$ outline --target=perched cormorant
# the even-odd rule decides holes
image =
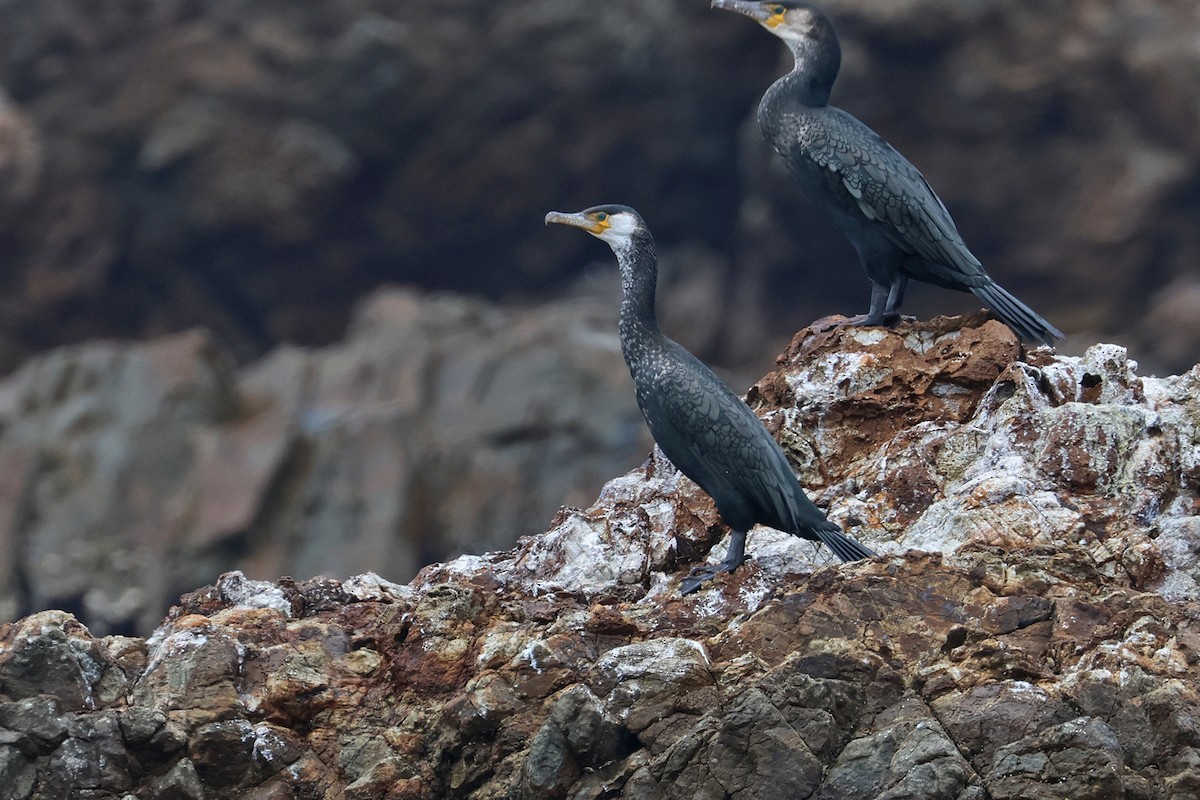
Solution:
[[[745,541],[748,530],[758,523],[827,545],[844,562],[873,556],[873,552],[842,532],[805,495],[782,450],[748,406],[690,352],[661,333],[654,314],[657,262],[652,235],[637,211],[622,205],[602,205],[577,213],[549,212],[544,221],[578,227],[607,242],[616,256],[621,274],[623,295],[619,317],[619,333],[623,354],[635,385],[637,402],[656,442],[670,461],[711,496],[723,520],[732,529],[727,558],[721,564],[695,568],[681,584],[681,594],[689,593],[719,573],[732,571],[745,561]]]
[[[812,204],[828,212],[854,245],[873,286],[869,313],[852,324],[873,325],[895,322],[909,277],[958,291],[970,291],[1025,340],[1050,344],[1063,334],[1017,298],[995,283],[964,243],[948,211],[918,170],[874,131],[849,114],[827,103],[840,67],[840,48],[834,28],[823,12],[808,3],[795,0],[712,0],[712,7],[733,11],[754,19],[787,44],[794,57],[794,70],[774,83],[762,97],[757,118],[764,136],[784,159]]]

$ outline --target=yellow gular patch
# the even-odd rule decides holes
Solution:
[[[593,217],[593,225],[589,232],[599,235],[611,227],[611,217],[606,216],[603,220]]]
[[[785,17],[784,13],[777,13],[771,15],[765,22],[766,26],[773,29],[785,23]]]

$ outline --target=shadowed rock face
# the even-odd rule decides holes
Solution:
[[[1139,378],[1119,347],[1099,345],[1079,359],[1027,354],[1003,325],[978,318],[946,319],[889,330],[807,328],[750,396],[824,506],[856,536],[882,551],[878,560],[830,567],[800,540],[756,528],[749,538],[752,561],[693,597],[678,598],[678,578],[723,532],[709,500],[658,456],[610,483],[588,509],[564,509],[546,533],[522,539],[513,549],[431,565],[404,587],[369,574],[346,580],[256,582],[234,572],[182,599],[150,638],[96,637],[69,615],[49,610],[0,628],[0,769],[20,800],[61,797],[86,788],[98,796],[257,798],[842,798],[1188,798],[1200,788],[1200,615],[1195,517],[1197,371],[1166,379]]]
[[[218,331],[244,360],[279,342],[326,343],[340,336],[354,302],[385,281],[490,294],[559,286],[582,265],[581,245],[545,243],[542,216],[554,204],[586,196],[674,194],[674,211],[662,213],[661,230],[673,228],[701,205],[728,196],[709,223],[731,231],[737,212],[728,187],[736,152],[730,132],[743,108],[717,66],[735,51],[733,37],[708,38],[719,26],[704,5],[615,0],[600,15],[587,3],[422,3],[337,0],[316,7],[276,1],[159,4],[151,11],[123,1],[88,15],[62,0],[20,2],[0,8],[0,249],[6,256],[5,291],[22,299],[0,309],[0,369],[9,370],[31,349],[97,335],[144,335],[200,325]]]
[[[0,5],[0,284],[0,369],[11,370],[33,351],[101,335],[143,336],[201,326],[217,331],[243,361],[284,340],[313,345],[337,340],[357,299],[385,281],[498,295],[558,288],[596,256],[584,240],[547,240],[540,221],[548,208],[628,201],[646,214],[662,244],[701,243],[718,249],[739,315],[768,318],[780,337],[822,314],[865,311],[867,284],[844,237],[809,211],[754,124],[754,107],[786,58],[784,47],[755,25],[691,0],[608,0],[601,11],[582,0],[436,3],[341,0],[302,4],[272,0],[145,4],[118,0],[85,11],[73,0],[11,0]],[[846,55],[833,100],[881,132],[926,173],[993,276],[1070,334],[1119,333],[1154,370],[1184,370],[1196,360],[1200,193],[1200,60],[1193,0],[1097,3],[1079,0],[1014,9],[1009,1],[828,0]],[[969,309],[943,290],[915,290],[908,302],[924,316]],[[757,351],[728,346],[720,352],[732,362]]]
[[[642,459],[650,441],[634,404],[615,334],[615,305],[569,302],[535,312],[505,312],[479,302],[394,291],[378,293],[360,309],[349,337],[337,346],[316,350],[283,348],[239,371],[214,337],[193,331],[143,344],[101,343],[62,349],[31,362],[0,386],[0,620],[43,608],[67,608],[97,632],[149,633],[177,595],[237,566],[255,577],[321,574],[346,577],[371,568],[407,580],[424,564],[458,554],[510,546],[517,536],[541,530],[562,502],[587,503],[604,480]]]

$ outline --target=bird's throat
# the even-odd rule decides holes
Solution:
[[[634,242],[628,247],[616,253],[622,280],[622,299],[619,316],[619,328],[623,345],[631,338],[644,339],[658,337],[659,331],[655,315],[655,299],[657,276],[656,258],[652,243]]]

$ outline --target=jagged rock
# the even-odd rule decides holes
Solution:
[[[63,716],[63,708],[59,698],[53,695],[40,694],[33,697],[0,705],[0,727],[27,735],[38,751],[44,753],[52,752],[67,736],[68,728]],[[10,697],[13,693],[6,688],[4,693]]]
[[[998,749],[1024,738],[1032,731],[1039,731],[1057,723],[1069,720],[1075,716],[1074,710],[1058,698],[1050,696],[1046,691],[1023,680],[1007,680],[942,695],[930,704],[939,721],[956,741],[965,745],[965,754],[978,771],[990,766]]]
[[[955,743],[921,699],[909,694],[884,712],[875,722],[876,732],[855,739],[846,744],[817,796],[822,800],[863,797],[886,798],[927,798],[931,800],[968,800],[979,788],[978,777],[955,747]]]
[[[608,765],[634,749],[634,737],[612,715],[586,685],[576,685],[560,694],[550,710],[549,717],[531,741],[528,754],[524,760],[516,795],[534,798],[565,797],[568,791],[584,774]]]
[[[992,796],[998,800],[1057,798],[1065,796],[1095,800],[1126,798],[1123,776],[1124,760],[1120,745],[1111,728],[1103,722],[1090,717],[1079,717],[999,749],[996,753],[991,772],[994,778],[989,787]]]
[[[102,643],[77,635],[87,630],[71,616],[60,611],[45,611],[27,618],[31,624],[19,629],[10,629],[7,652],[0,660],[0,691],[11,700],[32,700],[41,695],[50,695],[70,711],[91,710],[105,702],[98,697],[101,681],[113,674],[106,661]],[[38,715],[36,707],[24,707],[33,713],[32,721],[43,715],[61,713],[57,704],[52,700]],[[20,705],[6,712],[18,725],[22,715]],[[120,691],[106,694],[119,695]]]
[[[50,800],[77,791],[152,798],[373,798],[386,799],[554,797],[575,800],[745,797],[943,799],[1069,797],[1181,800],[1194,794],[1200,769],[1200,606],[1196,561],[1159,553],[1157,533],[1171,520],[1182,543],[1196,512],[1198,370],[1172,378],[1139,377],[1118,347],[1098,346],[1081,359],[1022,352],[1006,328],[980,318],[935,321],[887,330],[817,327],[803,331],[751,397],[831,514],[883,554],[866,562],[833,565],[800,540],[757,528],[749,538],[752,561],[693,596],[678,597],[678,583],[691,559],[709,556],[722,532],[710,500],[657,456],[609,484],[588,509],[564,509],[546,533],[521,539],[513,549],[428,566],[407,586],[368,573],[349,580],[255,581],[235,572],[183,597],[148,641],[96,637],[66,614],[50,611],[0,627],[0,770],[22,800]],[[122,675],[121,692],[97,690],[114,671]]]
[[[147,797],[151,800],[205,800],[206,794],[194,765],[189,759],[184,758],[179,760],[168,772],[151,782]]]
[[[35,764],[32,760],[20,752],[19,748],[11,746],[8,742],[0,742],[0,785],[5,786],[12,800],[26,800],[32,793],[37,776]]]
[[[649,441],[632,399],[615,336],[614,305],[570,302],[536,313],[507,313],[478,301],[394,291],[379,293],[361,309],[345,344],[312,352],[286,347],[240,370],[211,336],[194,331],[144,344],[97,344],[64,349],[30,362],[0,386],[0,536],[0,620],[45,607],[66,607],[97,632],[150,630],[174,597],[238,565],[259,576],[324,574],[343,578],[370,568],[407,579],[426,561],[510,545],[518,536],[540,530],[562,502],[585,502],[606,477],[624,470],[644,454]]]

